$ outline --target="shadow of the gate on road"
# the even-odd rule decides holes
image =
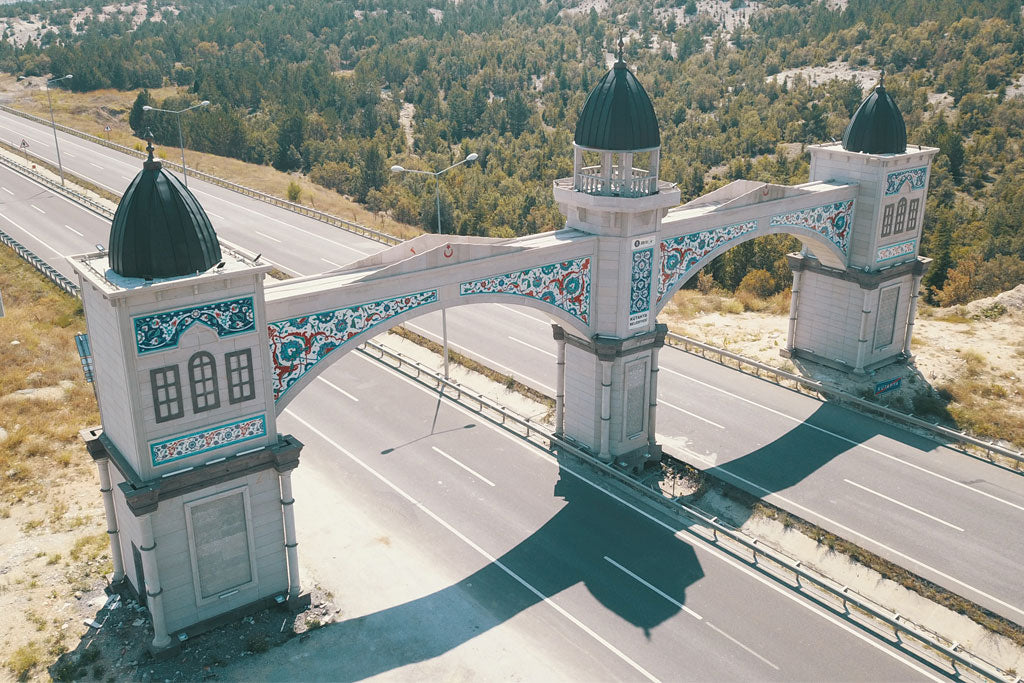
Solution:
[[[681,610],[688,587],[705,575],[692,546],[678,539],[668,528],[653,524],[636,524],[636,515],[607,513],[610,506],[625,514],[626,508],[563,469],[553,491],[567,503],[547,522],[519,544],[464,579],[434,593],[377,612],[326,626],[317,632],[315,648],[337,648],[330,662],[315,663],[309,656],[302,659],[314,668],[324,666],[324,674],[333,680],[358,680],[435,658],[508,621],[549,598],[574,617],[588,609],[588,600],[578,593],[560,594],[582,583],[603,607],[647,634]],[[581,630],[569,636],[583,642],[591,639]],[[654,586],[671,600],[644,586],[640,579]]]

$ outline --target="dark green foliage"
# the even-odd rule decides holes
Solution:
[[[36,11],[61,34],[44,47],[0,42],[0,68],[17,74],[75,73],[71,88],[153,88],[168,83],[187,87],[190,94],[153,105],[176,110],[207,98],[214,104],[181,117],[187,147],[308,174],[313,180],[434,231],[436,219],[430,178],[387,173],[391,164],[436,171],[476,151],[479,161],[444,175],[441,185],[443,230],[467,234],[511,236],[560,227],[564,221],[552,202],[550,180],[571,173],[571,138],[586,95],[606,70],[605,54],[615,50],[619,16],[640,38],[627,41],[626,57],[654,102],[662,137],[662,178],[679,185],[685,201],[737,177],[791,183],[807,180],[807,155],[783,143],[814,143],[839,138],[865,93],[853,80],[812,83],[803,78],[767,79],[785,70],[837,61],[887,71],[886,85],[906,117],[908,142],[937,146],[921,246],[935,261],[925,283],[942,290],[950,271],[972,254],[986,263],[1002,256],[1024,259],[1024,153],[1024,98],[1005,95],[1024,70],[1024,39],[1019,0],[850,0],[845,10],[831,10],[826,2],[767,0],[768,11],[754,11],[749,3],[734,2],[750,25],[726,31],[691,0],[681,3],[683,20],[654,14],[652,3],[614,0],[605,12],[560,13],[560,4],[520,0],[436,4],[430,0],[390,0],[369,4],[348,0],[248,1],[180,0],[162,23],[92,22],[82,35],[67,33],[69,0],[48,2],[0,5],[0,17]],[[751,268],[766,270],[777,290],[790,284],[784,254],[799,247],[789,238],[750,242],[722,255],[712,268],[719,283],[734,288]],[[160,145],[178,146],[174,116],[140,113],[144,92],[128,117],[135,132],[151,126]],[[403,104],[412,105],[411,148],[399,120]]]

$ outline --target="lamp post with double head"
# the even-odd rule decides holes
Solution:
[[[181,114],[197,108],[209,106],[211,101],[205,100],[195,105],[179,110],[170,110],[158,108],[147,105],[143,105],[143,111],[154,111],[167,113],[175,115],[179,137],[179,146],[181,151],[182,169],[185,187],[187,188],[187,172],[186,168],[181,123]]]
[[[53,79],[46,80],[46,93],[47,95],[52,128],[55,142],[55,147],[62,187],[65,185],[65,181],[59,149],[59,145],[55,123],[52,101],[49,85],[61,81],[74,78],[72,74]],[[18,80],[26,79],[26,76],[20,76]]]
[[[405,168],[400,165],[393,165],[390,170],[394,173],[414,173],[433,176],[435,181],[435,206],[437,222],[437,233],[442,235],[442,228],[440,206],[439,184],[441,175],[458,166],[476,160],[479,156],[475,153],[470,153],[462,160],[439,171],[427,171]],[[446,314],[446,309],[442,308],[443,365],[444,377],[449,378],[449,357]]]

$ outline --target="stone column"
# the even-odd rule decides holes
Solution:
[[[905,338],[903,348],[903,353],[908,359],[912,358],[911,347],[913,329],[915,324],[919,293],[922,277],[922,273],[914,274]]]
[[[118,522],[113,500],[108,458],[95,458],[101,486],[100,490],[103,497],[108,536],[110,545],[113,568],[111,583],[120,583],[125,577],[123,559],[119,536]]]
[[[162,588],[160,584],[157,559],[155,554],[156,544],[152,524],[152,512],[143,514],[138,517],[141,531],[140,540],[143,545],[139,548],[145,577],[145,587],[148,606],[153,624],[154,636],[152,647],[157,650],[166,648],[172,642],[167,631],[162,601]]]
[[[787,347],[791,353],[795,348],[796,342],[796,334],[799,303],[800,289],[802,274],[802,270],[793,270],[793,278],[789,319]]]
[[[877,290],[864,290],[864,296],[861,314],[856,361],[854,373],[859,374],[864,374],[864,359],[867,351],[868,341],[868,330],[869,318],[872,311],[871,306],[872,295]]]
[[[296,599],[300,593],[300,585],[295,524],[293,507],[294,501],[290,477],[291,470],[279,471],[279,478],[281,493],[281,501],[285,532],[285,545],[288,561],[289,587],[288,596],[290,600]]]
[[[610,449],[611,387],[613,361],[601,359],[601,412],[600,445],[598,456],[603,461],[608,462],[612,460]]]
[[[555,404],[555,435],[561,435],[564,433],[564,404],[565,382],[565,356],[566,350],[565,331],[560,325],[553,325],[553,334],[556,341],[557,351],[556,370],[557,378]]]

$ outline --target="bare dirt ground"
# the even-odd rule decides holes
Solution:
[[[766,80],[773,80],[780,84],[785,81],[793,81],[794,77],[801,76],[814,86],[821,85],[832,80],[856,80],[859,86],[866,91],[877,84],[880,74],[879,70],[870,68],[857,68],[850,66],[846,61],[835,60],[824,66],[807,66],[785,70],[771,76]]]
[[[691,315],[672,311],[690,311],[697,293],[684,290],[662,316],[676,332],[785,370],[794,371],[840,386],[853,393],[873,400],[875,383],[899,374],[905,378],[901,387],[876,398],[885,405],[933,419],[943,419],[980,436],[1004,441],[1018,449],[1024,447],[1024,337],[1020,332],[1024,321],[1024,284],[1015,289],[965,306],[944,309],[921,306],[912,338],[913,365],[884,368],[856,383],[847,376],[822,367],[803,364],[798,368],[778,354],[786,344],[788,315],[747,311],[740,313],[710,312]]]

